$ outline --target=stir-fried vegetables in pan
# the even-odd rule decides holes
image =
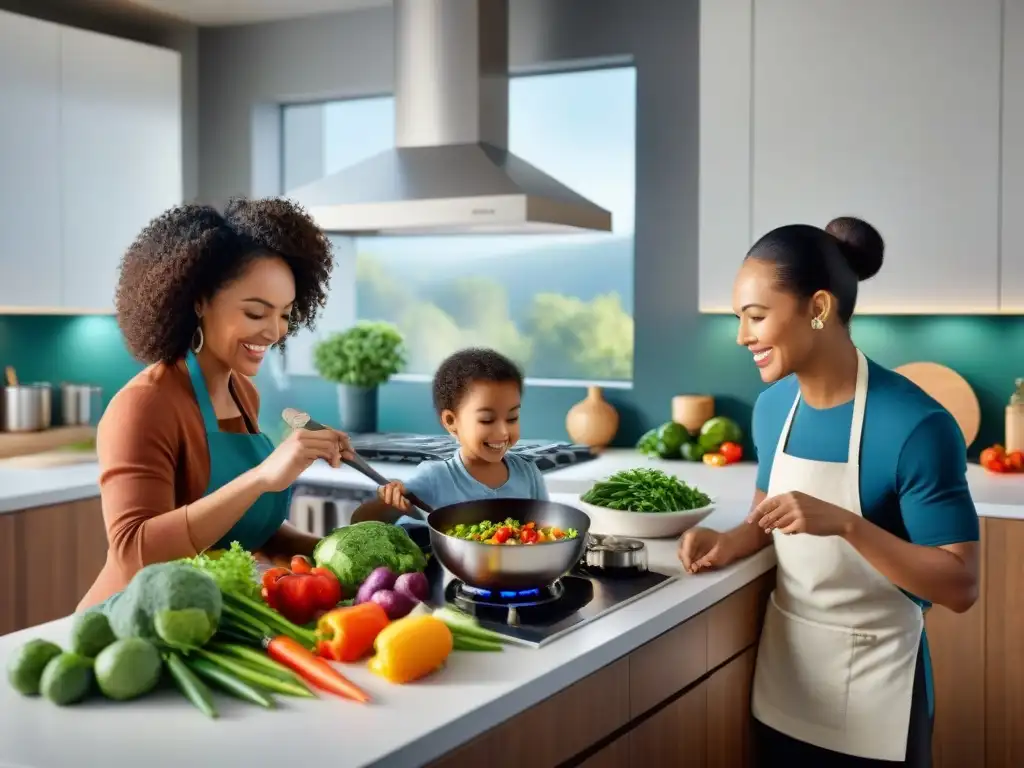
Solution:
[[[578,538],[578,531],[573,528],[561,529],[555,526],[539,526],[534,522],[523,523],[512,518],[496,523],[486,520],[473,525],[459,524],[447,530],[446,534],[455,538],[495,545],[526,545],[559,541]]]

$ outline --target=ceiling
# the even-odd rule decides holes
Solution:
[[[130,0],[132,4],[175,17],[202,26],[234,25],[278,20],[318,14],[357,10],[365,8],[390,5],[392,0]]]

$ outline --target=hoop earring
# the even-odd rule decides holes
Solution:
[[[819,317],[814,317],[811,321],[811,328],[814,330],[821,330],[824,328],[824,324],[823,320]]]
[[[204,334],[201,326],[198,325],[192,337],[191,344],[191,348],[194,354],[198,354],[202,350],[204,343]]]

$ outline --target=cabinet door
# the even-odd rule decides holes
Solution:
[[[773,0],[759,3],[754,17],[753,72],[753,239],[777,226],[796,222],[823,225],[838,215],[862,216],[878,228],[887,244],[883,272],[862,286],[859,310],[886,313],[967,313],[998,308],[999,171],[1001,0],[859,0]]]
[[[62,214],[63,236],[64,308],[88,311],[112,311],[120,259],[137,234],[153,217],[182,200],[180,56],[177,52],[76,29],[61,28],[62,99],[61,143],[64,195]]]
[[[707,768],[745,768],[752,764],[752,737],[751,694],[757,649],[753,646],[718,670],[706,681],[707,697]]]
[[[1005,0],[1004,23],[1003,109],[1002,182],[1001,284],[1000,310],[1024,314],[1024,248],[1021,241],[1019,226],[1024,216],[1024,0]]]
[[[1000,768],[1024,765],[1024,735],[1020,729],[1024,714],[1024,656],[1021,652],[1021,639],[1024,634],[1024,563],[1019,555],[1024,548],[1024,521],[992,518],[986,520],[986,539],[984,553],[984,566],[986,570],[985,638],[986,644],[985,719],[986,743],[984,755],[986,765]]]
[[[689,768],[703,768],[706,764],[707,683],[702,683],[658,711],[629,732],[630,759],[629,766],[637,768],[660,766],[685,766]]]
[[[56,307],[60,302],[60,260],[61,254],[59,137],[60,115],[60,30],[56,25],[0,11],[0,199],[0,309],[35,307]]]
[[[17,554],[16,529],[15,515],[10,513],[0,513],[0,636],[21,629],[21,600]]]

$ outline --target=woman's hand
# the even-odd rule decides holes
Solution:
[[[385,504],[398,510],[404,512],[408,512],[411,508],[410,502],[405,496],[406,490],[403,484],[398,481],[393,481],[384,486],[378,487],[377,492],[378,499]]]
[[[767,498],[755,507],[746,520],[749,524],[755,524],[767,533],[777,530],[785,534],[804,533],[818,536],[847,535],[852,529],[858,516],[845,509],[800,492],[790,492]]]
[[[705,528],[695,527],[686,531],[680,539],[677,554],[685,570],[690,573],[697,573],[703,570],[725,567],[737,559],[735,548],[731,546],[728,534]]]
[[[284,491],[294,483],[302,472],[309,468],[316,460],[322,459],[335,468],[340,467],[342,459],[351,458],[353,454],[348,436],[344,433],[331,429],[315,430],[295,429],[256,469],[261,483],[267,491],[276,492]]]

